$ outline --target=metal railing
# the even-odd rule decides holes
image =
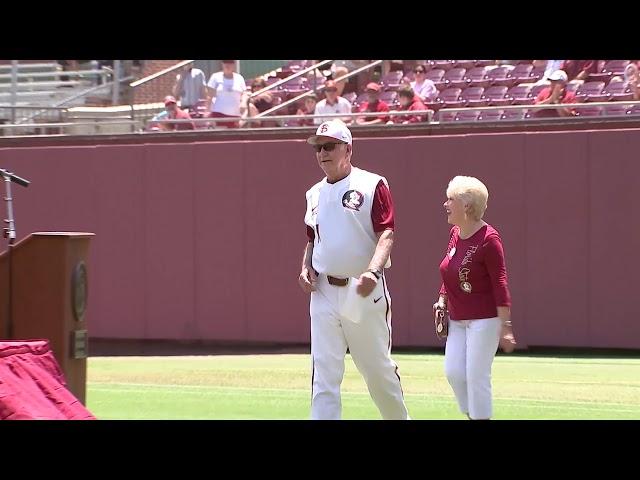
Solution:
[[[13,123],[23,123],[28,122],[39,116],[41,113],[46,112],[47,109],[60,107],[65,104],[78,99],[96,91],[101,90],[108,90],[113,88],[117,83],[126,82],[135,77],[129,76],[116,81],[107,83],[102,85],[94,86],[88,89],[66,98],[61,101],[56,103],[50,107],[42,108],[37,112],[27,117]]]
[[[555,104],[543,104],[492,106],[482,106],[449,108],[441,108],[438,113],[442,112],[455,114],[459,112],[464,112],[481,110],[489,112],[493,111],[518,110],[531,110],[566,109],[576,110],[592,107],[609,107],[627,105],[631,108],[632,106],[640,105],[640,101],[623,101],[615,100],[617,101],[595,102],[569,103]],[[600,117],[615,118],[623,116],[621,115],[607,115],[604,111],[604,115],[588,116],[577,116],[573,115],[564,117],[553,117],[545,119],[544,117],[537,117],[530,119],[522,119],[525,120],[551,120],[577,118],[596,118]],[[468,120],[472,123],[476,120]],[[460,119],[457,123],[462,122]]]
[[[141,79],[135,81],[129,84],[130,87],[135,88],[148,82],[172,72],[181,68],[188,64],[192,63],[196,60],[185,60],[177,64],[150,75]]]
[[[271,113],[276,111],[318,91],[319,92],[325,88],[324,84],[317,87],[313,90],[308,91],[301,94],[287,101],[273,107],[257,115],[255,118],[260,118],[270,114]],[[345,80],[364,71],[375,67],[383,62],[383,60],[378,60],[357,69],[336,79],[335,78],[335,82]]]
[[[33,70],[40,70],[46,68],[53,69],[61,67],[57,62],[48,62],[46,63],[18,63],[17,66],[18,71]],[[9,72],[13,69],[13,65],[9,64],[0,65],[0,72],[8,71]]]
[[[0,119],[11,119],[11,123],[15,124],[17,118],[28,116],[30,112],[36,111],[39,112],[39,117],[43,117],[49,120],[56,121],[64,121],[66,117],[67,111],[67,107],[45,107],[47,108],[30,106],[0,106]]]
[[[85,133],[90,135],[109,134],[117,133],[112,131],[100,132],[101,129],[121,125],[126,125],[130,126],[129,133],[136,133],[141,129],[138,121],[127,119],[117,120],[106,120],[98,122],[93,121],[71,122],[40,123],[22,124],[0,124],[0,131],[4,137],[15,136],[40,136],[63,135],[69,136],[78,135],[78,133],[63,133],[63,128],[90,126],[96,131]],[[33,133],[44,129],[49,130],[56,129],[61,131],[58,134],[44,133]],[[116,132],[120,134],[126,132]]]
[[[335,118],[348,118],[352,120],[361,117],[391,117],[400,116],[405,117],[425,116],[425,120],[421,122],[412,122],[412,124],[446,124],[455,122],[453,120],[442,122],[433,120],[435,113],[433,109],[411,111],[405,110],[392,110],[385,112],[368,112],[304,115],[273,115],[266,117],[243,117],[207,118],[149,120],[147,124],[181,123],[210,124],[237,122],[249,123],[262,121],[269,122],[279,122],[291,120],[298,121],[312,120],[317,121],[321,119],[316,126],[326,119]],[[636,105],[640,105],[640,101],[616,101],[614,102],[595,102],[571,104],[535,105],[519,105],[483,107],[448,108],[441,109],[439,112],[455,113],[463,111],[479,110],[488,111],[546,109],[597,107],[620,105],[626,105],[630,108]],[[628,118],[627,115],[608,115],[604,114],[596,116],[572,116],[564,117],[511,119],[507,121],[521,122],[559,120],[595,120],[604,118],[613,119]],[[479,122],[475,120],[458,120],[454,123],[471,123],[482,124],[491,122]],[[309,126],[307,125],[280,125],[279,128]],[[364,126],[353,122],[349,128]],[[503,124],[506,120],[496,120]],[[631,117],[636,118],[636,113]],[[640,117],[640,110],[637,114]]]
[[[332,60],[322,60],[322,61],[312,65],[300,71],[271,84],[262,89],[257,91],[250,94],[249,97],[252,98],[270,90],[275,89],[281,85],[287,83],[293,79],[297,78],[325,65],[334,61]]]
[[[206,124],[211,123],[215,124],[220,122],[224,123],[237,122],[264,122],[294,120],[300,121],[309,120],[319,121],[316,126],[327,119],[340,118],[346,118],[353,119],[361,117],[382,117],[405,116],[409,117],[422,116],[426,117],[426,121],[417,123],[431,123],[434,112],[433,110],[417,110],[414,111],[365,112],[328,114],[312,115],[277,115],[266,117],[234,117],[214,118],[208,117],[204,118],[186,119],[173,119],[149,120],[146,124],[164,124],[183,123]],[[290,127],[298,127],[301,125],[287,125]],[[349,126],[362,126],[356,123]]]
[[[70,71],[56,70],[40,72],[24,72],[18,71],[16,76],[18,79],[39,78],[46,78],[66,76],[71,77],[109,77],[113,72],[109,69],[104,68],[100,70],[78,70]],[[12,80],[12,73],[8,73],[0,73],[0,81],[5,80]],[[28,82],[20,82],[21,84]]]
[[[362,117],[426,116],[425,121],[408,124],[413,127],[439,125],[472,124],[480,126],[490,123],[531,123],[544,124],[550,121],[567,121],[573,123],[591,123],[602,119],[617,120],[623,119],[640,121],[640,111],[631,116],[627,115],[609,115],[577,117],[564,117],[497,120],[493,122],[463,121],[433,122],[434,110],[411,111],[367,112],[336,114],[308,115],[282,115],[259,118],[255,117],[242,118],[209,118],[181,120],[177,119],[149,120],[146,124],[164,124],[189,123],[209,125],[224,122],[244,121],[248,124],[262,121],[279,123],[290,120],[298,121],[347,117],[352,120]],[[95,135],[109,134],[144,133],[141,128],[141,122],[124,117],[98,121],[89,121],[92,117],[74,121],[21,124],[0,124],[0,131],[5,138],[9,136],[69,136],[82,134]],[[302,128],[315,130],[319,124],[310,125],[290,124],[285,126],[272,127],[266,126],[258,128],[265,130]],[[541,108],[562,108],[567,105],[611,106],[613,102],[595,102],[588,104],[540,105],[534,107]],[[464,109],[443,109],[452,111],[477,110],[504,110],[506,107],[471,107]],[[91,126],[93,132],[70,133],[63,130]],[[257,128],[246,125],[238,129],[217,131],[239,132],[255,131]],[[395,123],[374,125],[394,129],[407,126],[406,124]],[[640,101],[622,101],[614,103],[630,106],[640,105]],[[356,130],[369,126],[351,122],[348,128]],[[113,126],[128,126],[128,131],[113,131]],[[528,109],[532,105],[517,105],[508,109]],[[204,130],[181,130],[177,132],[195,132]],[[58,134],[49,133],[53,129],[61,130]],[[49,130],[43,133],[37,133],[43,130]]]

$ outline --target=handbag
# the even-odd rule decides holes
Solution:
[[[436,308],[434,311],[434,315],[435,329],[437,337],[442,340],[446,339],[448,335],[448,326],[449,320],[447,307],[443,308]]]

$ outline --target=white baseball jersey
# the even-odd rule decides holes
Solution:
[[[367,269],[375,251],[378,239],[373,227],[371,214],[376,187],[381,180],[388,186],[387,180],[380,176],[353,166],[351,173],[343,179],[333,184],[328,183],[326,177],[306,192],[307,206],[304,222],[315,231],[312,261],[313,268],[319,273],[341,278],[358,277]],[[392,262],[389,258],[385,267],[389,268]]]

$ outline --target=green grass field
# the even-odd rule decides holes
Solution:
[[[308,419],[310,403],[310,355],[259,355],[152,357],[91,357],[88,361],[87,405],[99,419]],[[590,358],[517,356],[497,356],[493,369],[494,419],[640,419],[640,358]],[[439,354],[397,354],[392,355],[398,364],[408,409],[413,419],[465,419],[458,411],[452,392],[443,374],[443,356]],[[353,362],[348,356],[345,378],[342,386],[344,419],[380,419],[379,415]]]

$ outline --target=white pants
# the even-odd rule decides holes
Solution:
[[[384,419],[408,419],[408,413],[405,405],[397,366],[391,358],[391,303],[385,280],[382,276],[372,293],[364,298],[355,293],[356,280],[351,278],[347,286],[334,286],[329,284],[326,275],[318,275],[317,290],[311,294],[310,310],[311,322],[312,384],[311,419],[341,419],[341,409],[340,388],[345,368],[345,355],[348,348],[356,366],[366,382],[370,395]]]
[[[460,410],[472,419],[489,419],[492,415],[491,366],[498,347],[501,330],[501,320],[497,317],[475,320],[450,321],[445,351],[445,372],[447,379],[455,394]]]

